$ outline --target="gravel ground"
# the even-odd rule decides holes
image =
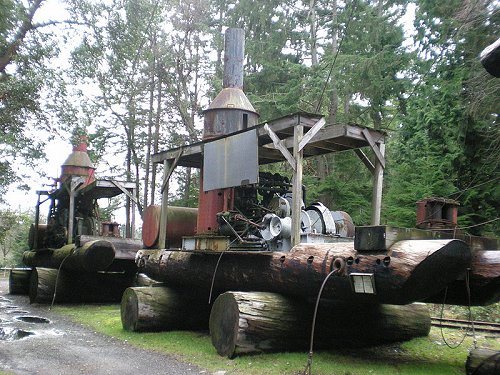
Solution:
[[[146,375],[165,374],[185,375],[198,374],[208,374],[208,372],[190,364],[181,362],[172,357],[135,348],[124,342],[94,332],[83,326],[73,323],[63,316],[53,313],[44,305],[30,305],[28,296],[8,295],[8,280],[0,274],[0,373],[15,374],[46,374],[51,375],[62,374],[66,375],[77,374],[142,374]],[[22,317],[34,317],[43,319],[23,318],[30,321],[21,321]],[[46,322],[33,322],[33,320],[38,320]]]

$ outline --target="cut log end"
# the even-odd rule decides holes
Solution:
[[[139,315],[138,299],[135,291],[131,288],[127,288],[124,293],[122,297],[121,304],[121,316],[122,326],[124,330],[131,331],[137,331],[138,314]]]
[[[90,272],[94,272],[100,270],[104,270],[109,267],[114,259],[115,255],[114,245],[110,242],[105,240],[98,240],[90,243],[86,249],[87,243],[81,248],[84,249],[85,255],[82,260],[83,266],[83,270]]]
[[[231,358],[235,355],[236,345],[238,333],[239,319],[240,312],[239,311],[238,304],[232,293],[224,293],[216,299],[212,307],[209,323],[209,327],[212,344],[216,349],[219,355]]]

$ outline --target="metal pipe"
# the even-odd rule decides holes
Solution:
[[[243,89],[243,67],[245,43],[245,34],[243,29],[235,28],[228,28],[225,33],[224,60],[223,88],[236,88]]]

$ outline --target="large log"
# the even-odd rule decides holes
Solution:
[[[126,238],[112,237],[93,236],[87,235],[81,235],[76,238],[75,243],[77,247],[83,246],[89,242],[102,240],[110,242],[113,246],[115,253],[114,259],[123,260],[134,260],[136,253],[139,249],[143,248],[142,241],[133,239]]]
[[[463,274],[470,263],[470,250],[464,242],[457,240],[411,240],[398,242],[386,253],[359,253],[354,250],[353,242],[326,244],[300,244],[287,253],[279,252],[225,252],[221,257],[219,253],[205,253],[181,251],[155,250],[140,250],[137,254],[136,262],[141,272],[156,280],[165,282],[169,286],[178,287],[192,286],[208,293],[217,263],[220,259],[215,276],[214,290],[219,293],[230,290],[249,291],[264,291],[304,297],[315,298],[324,279],[331,270],[338,267],[338,272],[331,277],[323,292],[323,297],[362,303],[408,304],[432,296]],[[354,292],[351,275],[356,273],[373,274],[376,294]]]
[[[131,285],[133,281],[134,275],[123,273],[113,273],[105,272],[89,273],[43,268],[35,268],[32,273],[30,281],[30,292],[29,290],[30,303],[51,303],[56,290],[56,295],[55,302],[64,303],[96,303],[119,302],[125,289]],[[57,291],[56,288],[56,280],[57,282]]]
[[[28,266],[32,267],[55,268],[61,268],[67,270],[94,272],[104,270],[112,264],[115,254],[113,246],[111,242],[103,240],[97,240],[88,242],[79,247],[73,244],[69,244],[57,249],[49,249],[34,251],[25,251],[23,255],[23,263]]]
[[[123,329],[131,331],[156,331],[179,330],[207,330],[210,311],[210,306],[206,298],[200,298],[191,291],[181,290],[165,287],[157,286],[155,287],[135,287],[126,289],[121,300],[121,318]]]
[[[254,292],[226,292],[218,297],[214,302],[210,316],[210,332],[212,343],[220,355],[231,358],[241,353],[299,350],[309,350],[314,304],[272,293]],[[423,303],[403,306],[387,305],[354,305],[321,300],[318,311],[314,339],[314,349],[378,344],[408,340],[415,337],[428,335],[431,324],[428,308]]]
[[[495,251],[476,251],[472,257],[471,268],[469,277],[470,297],[470,305],[489,305],[500,301],[500,251]],[[464,277],[451,283],[448,287],[445,301],[445,290],[441,291],[437,294],[425,300],[425,302],[434,303],[443,303],[457,305],[469,305],[469,300],[467,290],[466,280]]]
[[[32,270],[31,268],[15,268],[10,270],[9,277],[9,294],[29,295],[30,279]]]
[[[493,350],[484,348],[478,348],[471,350],[467,359],[465,366],[467,375],[496,375],[500,373],[500,351]]]

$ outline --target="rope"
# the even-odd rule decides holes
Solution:
[[[236,239],[232,241],[231,241],[225,250],[221,252],[217,261],[212,278],[211,283],[210,289],[209,293],[208,304],[211,304],[213,291],[215,280],[216,274],[222,257],[225,252],[228,251],[231,245]]]
[[[442,323],[444,314],[444,306],[446,301],[447,295],[448,287],[445,288],[444,299],[441,307],[440,318],[440,331],[441,337],[446,346],[451,349],[455,349],[462,345],[467,335],[468,331],[472,329],[474,348],[477,344],[472,316],[471,303],[470,293],[469,274],[470,269],[467,269],[465,277],[466,281],[466,289],[468,300],[468,318],[471,328],[466,329],[463,336],[458,343],[451,345],[446,339],[444,335],[443,327]]]
[[[311,331],[310,344],[307,363],[302,375],[311,375],[313,356],[314,335],[317,315],[319,304],[322,293],[327,281],[333,274],[338,272],[340,268],[336,268],[330,272],[325,278],[320,288],[316,301],[313,317]]]
[[[74,253],[74,249],[76,248],[73,248],[68,255],[64,258],[59,266],[58,271],[56,277],[55,283],[53,296],[51,304],[49,308],[49,312],[51,310],[55,302],[57,291],[57,289],[59,277],[60,272],[63,265],[66,260],[67,259]]]

